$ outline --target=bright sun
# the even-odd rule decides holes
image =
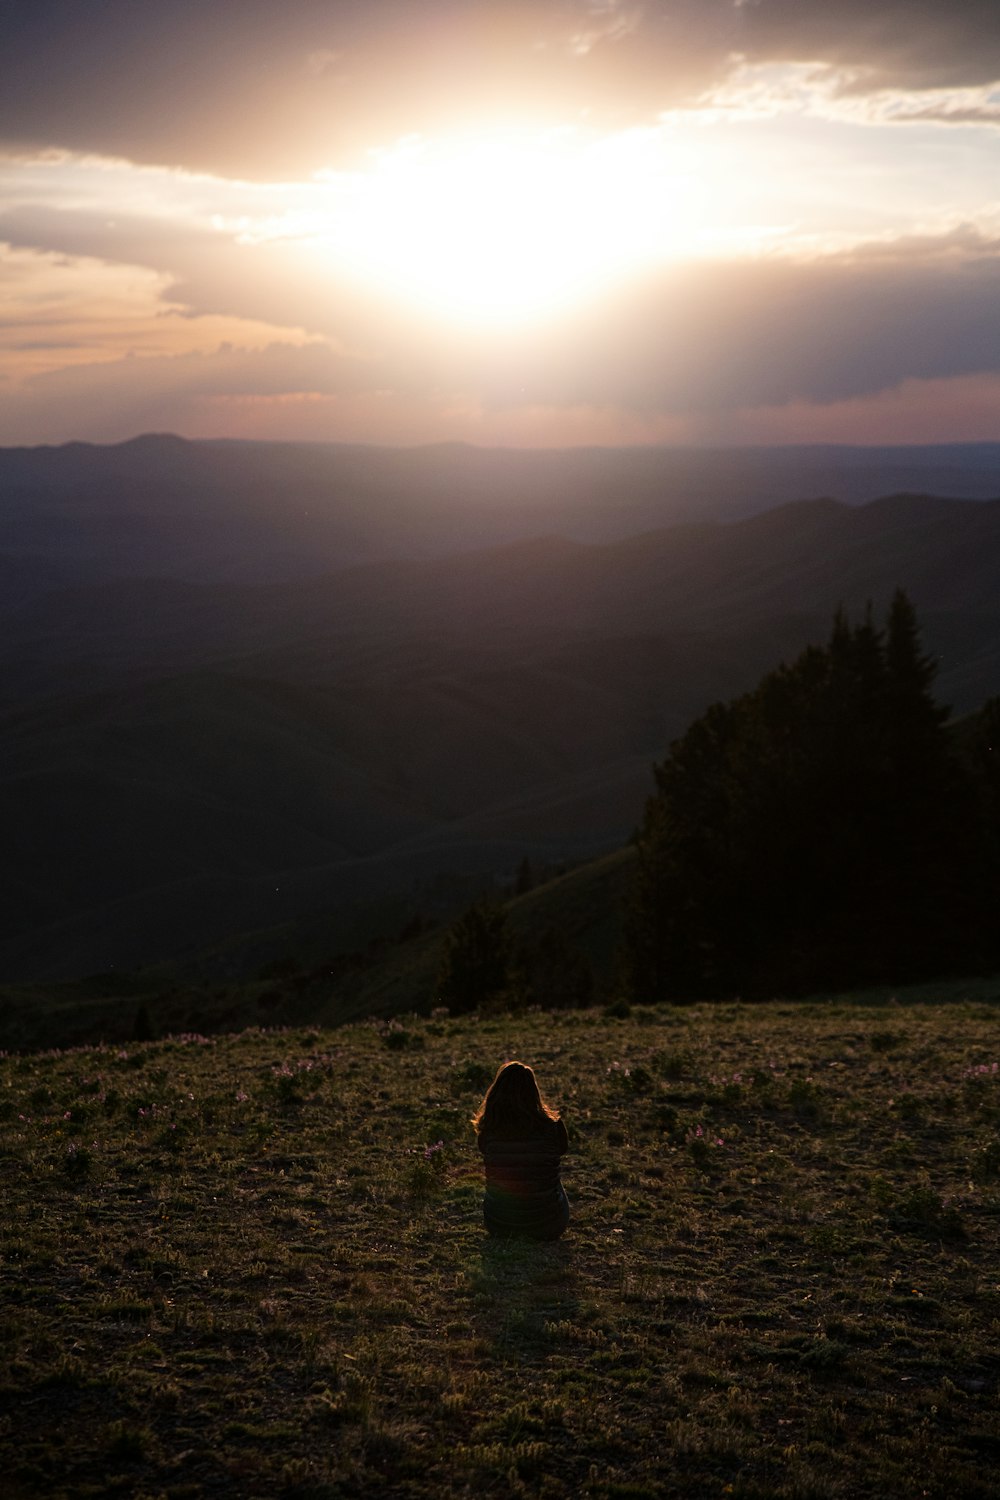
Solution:
[[[668,149],[657,131],[635,131],[583,141],[570,131],[537,136],[509,133],[445,142],[411,140],[378,155],[372,170],[349,177],[326,177],[335,204],[324,208],[318,236],[325,256],[378,289],[449,322],[495,329],[532,323],[558,315],[648,263],[696,251],[701,224],[701,190],[696,174]]]

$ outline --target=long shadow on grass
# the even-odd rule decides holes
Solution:
[[[552,1346],[552,1337],[560,1324],[574,1324],[579,1304],[571,1244],[562,1241],[540,1244],[518,1239],[502,1240],[486,1238],[481,1251],[479,1267],[471,1275],[475,1320],[480,1338],[491,1344],[496,1355],[541,1358]]]

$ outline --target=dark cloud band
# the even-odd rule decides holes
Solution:
[[[35,0],[0,7],[0,142],[22,147],[59,147],[249,177],[288,176],[349,159],[371,144],[468,121],[515,115],[543,121],[585,117],[611,124],[651,117],[658,110],[696,99],[726,76],[735,59],[821,62],[843,69],[852,89],[917,88],[987,83],[1000,76],[1000,9],[995,0],[701,0],[505,0],[381,0],[378,5],[342,0],[163,0],[155,6],[124,0]]]

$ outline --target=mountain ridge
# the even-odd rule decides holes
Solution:
[[[129,578],[52,593],[7,614],[0,656],[0,811],[9,840],[0,914],[0,976],[27,978],[168,960],[235,933],[403,893],[417,906],[439,876],[470,892],[528,856],[549,863],[599,854],[620,844],[639,818],[653,762],[708,704],[750,689],[764,671],[826,635],[834,608],[883,607],[898,584],[910,590],[940,670],[940,693],[962,713],[977,707],[1000,682],[1000,503],[897,494],[858,508],[833,499],[792,502],[742,521],[693,521],[599,544],[550,534],[442,556],[360,563],[310,582],[225,583]]]
[[[119,445],[73,444],[50,448],[0,449],[0,559],[43,558],[69,576],[100,581],[141,573],[220,581],[296,581],[356,562],[433,556],[551,532],[586,541],[605,541],[683,521],[738,518],[811,496],[829,495],[853,505],[905,488],[980,499],[1000,493],[1000,444],[864,450],[823,445],[794,448],[690,449],[669,448],[485,449],[454,444],[392,449],[368,445],[198,441],[165,434],[141,436]]]

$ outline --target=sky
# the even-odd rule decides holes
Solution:
[[[1000,441],[1000,4],[992,0],[305,0],[11,0],[0,8],[0,445],[122,440],[149,430],[181,435],[405,444],[449,440],[518,445]]]

